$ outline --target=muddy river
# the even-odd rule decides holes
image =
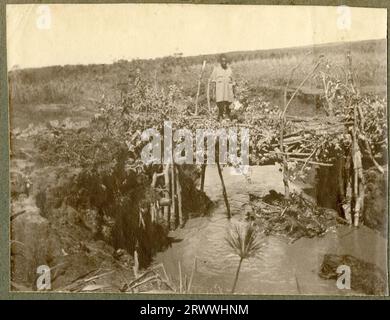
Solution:
[[[216,206],[208,216],[190,219],[182,229],[177,229],[169,235],[176,240],[167,250],[158,254],[155,259],[156,263],[163,263],[168,274],[177,282],[180,261],[182,272],[189,277],[195,261],[195,270],[192,289],[192,293],[229,293],[232,287],[239,259],[232,251],[225,240],[228,230],[232,224],[245,223],[245,205],[249,200],[249,192],[262,196],[272,189],[282,193],[283,189],[281,174],[276,166],[251,167],[249,179],[237,174],[226,167],[223,172],[233,216],[230,222],[227,217],[216,167],[208,167],[206,172],[205,191],[212,200],[216,202]],[[333,294],[348,295],[357,293],[350,290],[341,290],[337,288],[335,280],[323,280],[317,275],[325,253],[349,254],[379,266],[382,270],[386,270],[387,258],[383,253],[387,252],[385,239],[372,230],[365,227],[357,229],[341,226],[330,231],[323,237],[309,239],[302,238],[291,244],[286,237],[269,236],[262,238],[263,247],[258,256],[243,261],[235,293],[244,294],[317,294],[326,295]]]

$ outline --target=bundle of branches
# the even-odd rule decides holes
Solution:
[[[373,96],[361,95],[355,86],[351,55],[347,54],[347,62],[348,70],[345,82],[339,80],[332,70],[330,63],[321,57],[289,99],[286,98],[290,80],[286,82],[284,105],[282,114],[268,117],[274,120],[266,119],[262,115],[253,119],[252,125],[259,128],[264,132],[270,127],[268,138],[258,140],[251,150],[252,162],[261,164],[270,161],[281,162],[286,199],[290,196],[289,182],[298,178],[305,179],[305,174],[310,166],[332,166],[336,161],[341,160],[342,168],[338,174],[341,182],[339,185],[340,201],[344,215],[349,224],[359,225],[359,221],[364,209],[365,185],[363,170],[371,166],[380,173],[384,173],[384,165],[387,161],[387,137],[386,100]],[[303,84],[314,76],[320,79],[324,87],[324,93],[322,98],[327,116],[322,118],[310,118],[286,115],[287,110],[292,100]],[[279,118],[272,131],[275,116]],[[299,65],[292,70],[293,74]]]
[[[337,213],[332,210],[318,207],[313,203],[302,195],[297,193],[292,193],[290,198],[286,199],[282,194],[272,190],[268,194],[263,197],[258,197],[254,195],[250,194],[250,200],[252,211],[249,218],[254,220],[257,225],[261,228],[266,235],[284,235],[290,238],[292,243],[302,237],[309,237],[322,236],[331,228],[337,225]]]

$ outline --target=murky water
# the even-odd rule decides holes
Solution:
[[[209,217],[194,218],[188,221],[185,227],[172,232],[171,236],[177,240],[171,247],[156,256],[156,262],[162,262],[170,276],[177,279],[180,262],[183,273],[189,277],[195,261],[196,266],[192,289],[192,293],[226,293],[230,292],[239,260],[232,252],[225,239],[227,232],[232,224],[245,223],[245,216],[244,212],[245,204],[248,200],[248,192],[256,193],[261,196],[271,189],[282,192],[283,188],[281,174],[274,166],[252,167],[249,181],[242,176],[233,174],[231,170],[225,169],[223,174],[233,213],[233,219],[227,220],[218,176],[215,168],[208,168],[205,184],[205,192],[218,204]],[[272,236],[264,237],[263,247],[258,256],[244,261],[242,265],[235,293],[248,294],[354,294],[354,292],[338,289],[334,280],[324,280],[319,277],[318,273],[324,254],[328,253],[345,254],[350,254],[366,261],[374,263],[386,271],[387,255],[386,241],[375,232],[365,227],[357,229],[346,227],[340,227],[320,238],[309,239],[303,238],[289,245],[287,238]]]

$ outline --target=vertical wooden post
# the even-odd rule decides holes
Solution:
[[[289,182],[289,174],[287,154],[284,151],[284,139],[283,141],[284,129],[285,119],[284,114],[281,119],[280,139],[279,137],[280,143],[279,147],[280,149],[282,154],[283,176],[283,180],[284,188],[285,192],[284,193],[285,199],[289,199],[290,195]]]
[[[198,85],[196,98],[195,105],[195,115],[198,115],[198,103],[200,91],[201,82],[204,70],[205,70],[206,62],[206,60],[204,60],[203,63],[200,73],[198,81]]]
[[[172,167],[171,174],[171,191],[172,211],[171,219],[170,223],[171,229],[175,229],[177,225],[176,208],[176,181],[175,168],[174,155],[173,148],[174,150],[173,134],[171,137],[171,162],[172,160],[171,169]]]
[[[338,183],[339,191],[338,191],[340,198],[340,205],[345,218],[350,226],[352,224],[351,209],[351,183],[350,166],[351,158],[349,152],[344,159],[344,157],[335,162],[338,167]]]
[[[183,288],[182,273],[181,264],[179,259],[178,263],[179,273],[179,293],[183,293]]]
[[[360,218],[364,203],[364,177],[363,173],[361,151],[359,146],[358,135],[359,131],[358,120],[358,112],[356,103],[352,101],[353,105],[353,116],[354,118],[352,132],[352,152],[353,174],[353,202],[354,226],[357,227],[359,226]],[[352,93],[356,95],[358,92],[355,87],[352,69],[352,57],[350,52],[347,53],[348,73],[348,83],[350,86]]]
[[[210,78],[207,83],[207,96],[208,110],[211,115],[212,112],[210,98]]]
[[[219,160],[220,159],[216,160],[217,167],[219,176],[221,181],[223,196],[226,207],[228,219],[232,218],[231,217],[230,207],[227,195],[226,189],[223,178],[222,171],[220,165]]]
[[[352,151],[353,173],[353,198],[354,208],[353,212],[354,214],[354,226],[358,228],[361,213],[364,202],[364,179],[362,166],[361,153],[360,148],[358,143],[357,128],[357,124],[356,105],[354,105],[354,123],[352,131]]]
[[[170,187],[169,168],[169,164],[166,164],[164,168],[164,182],[166,191],[165,192],[166,197],[171,199],[170,192]],[[163,211],[164,209],[164,218],[168,224],[169,227],[170,223],[170,206],[164,206]]]
[[[156,221],[157,220],[156,213],[157,210],[155,202],[151,202],[153,203],[150,203],[150,213],[151,221],[152,223]],[[157,172],[154,172],[152,177],[152,181],[151,186],[153,189],[156,187],[157,179]]]
[[[137,278],[138,278],[139,274],[139,266],[138,253],[136,248],[134,251],[134,264],[133,269],[134,277]],[[138,245],[135,246],[138,247]]]
[[[201,167],[201,182],[200,189],[203,193],[204,189],[205,175],[206,168],[206,164],[202,164]]]
[[[352,218],[352,204],[351,206],[353,194],[352,187],[352,183],[351,168],[352,158],[351,154],[348,154],[345,165],[346,179],[346,184],[345,197],[343,205],[342,205],[345,217],[345,218],[348,222],[349,225],[352,225],[353,221]]]
[[[280,119],[280,128],[279,147],[282,158],[282,168],[283,178],[282,178],[284,186],[284,193],[285,199],[289,199],[290,195],[289,184],[289,176],[288,161],[287,154],[285,154],[284,149],[284,130],[286,118],[285,117],[285,112],[283,112]],[[288,82],[287,84],[284,91],[284,110],[288,109],[287,108],[287,96]]]
[[[177,225],[176,208],[176,182],[175,171],[175,167],[174,163],[172,163],[171,168],[171,206],[172,210],[171,211],[170,228],[173,230],[175,229]]]
[[[358,227],[359,212],[357,212],[358,207],[357,203],[358,203],[357,197],[358,199],[358,181],[357,160],[357,145],[356,124],[357,126],[356,119],[356,109],[355,105],[353,106],[354,122],[352,132],[352,152],[353,174],[353,189],[354,211],[354,225]]]
[[[179,221],[179,226],[182,227],[184,226],[184,220],[182,208],[182,192],[180,182],[180,176],[178,167],[176,167],[176,184],[178,209]]]

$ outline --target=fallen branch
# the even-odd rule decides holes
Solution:
[[[154,275],[150,277],[145,279],[145,280],[139,283],[137,283],[127,289],[127,291],[129,291],[135,289],[135,288],[140,286],[144,284],[152,281],[155,280],[159,279],[159,276],[158,275]]]
[[[284,152],[272,151],[269,153],[274,154],[286,155],[299,156],[309,156],[312,154],[310,153],[291,152]]]
[[[98,275],[94,276],[90,278],[82,280],[85,282],[89,282],[95,280],[96,280],[110,274],[114,273],[114,270]]]
[[[306,163],[310,164],[323,166],[332,167],[333,165],[334,164],[326,163],[319,162],[313,161],[309,161]],[[297,158],[290,158],[290,160],[297,161],[306,161],[305,159]]]

